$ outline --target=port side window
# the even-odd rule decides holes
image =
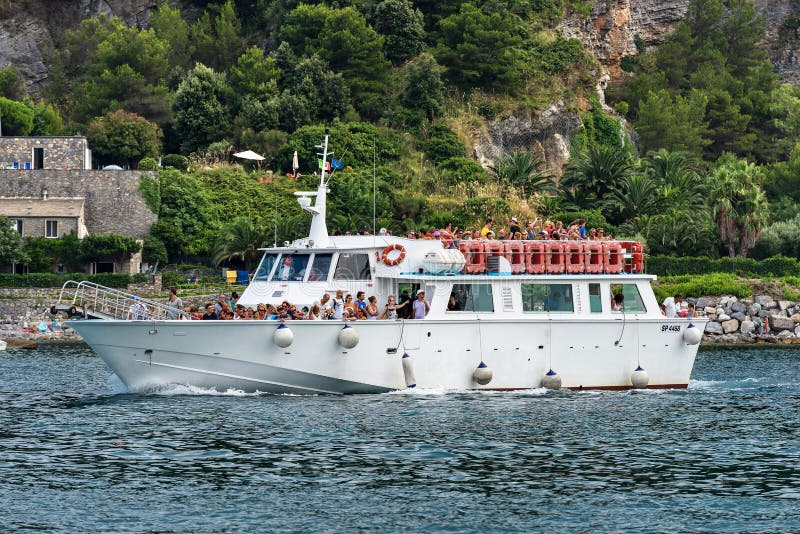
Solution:
[[[315,254],[311,267],[309,271],[308,281],[324,281],[328,279],[332,258],[332,254]]]
[[[257,270],[253,280],[256,281],[267,281],[278,256],[277,254],[271,254],[267,253],[269,254],[265,254]]]
[[[371,280],[371,273],[368,254],[354,253],[340,253],[334,274],[334,279],[339,280]]]
[[[523,284],[521,289],[523,304],[523,312],[574,312],[572,284]]]
[[[622,295],[623,300],[622,305],[622,310],[626,313],[645,313],[646,309],[636,284],[615,284],[611,286],[612,295]]]
[[[602,313],[602,303],[601,288],[600,284],[596,283],[589,283],[589,289],[590,311],[592,313]]]
[[[451,293],[447,308],[447,312],[456,312],[460,311],[473,312],[494,312],[492,289],[491,285],[485,284],[454,284]]]

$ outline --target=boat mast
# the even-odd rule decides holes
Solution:
[[[323,144],[314,146],[323,151],[316,154],[322,158],[322,167],[320,181],[317,192],[311,192],[299,191],[295,193],[302,208],[312,214],[312,220],[308,240],[313,243],[313,247],[325,247],[329,246],[329,237],[326,222],[326,197],[327,189],[326,174],[328,158],[334,153],[328,151],[329,131],[326,127]],[[316,197],[315,203],[311,207],[311,197]]]

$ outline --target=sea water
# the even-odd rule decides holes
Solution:
[[[221,392],[176,384],[158,391],[128,392],[87,347],[50,345],[35,349],[0,352],[0,526],[7,529],[82,532],[335,531],[482,532],[487,531],[800,532],[800,351],[791,348],[701,350],[688,390],[631,392],[550,392],[482,393],[421,390],[369,396],[284,396]]]

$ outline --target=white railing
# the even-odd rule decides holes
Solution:
[[[63,285],[56,308],[61,309],[67,309],[72,306],[76,307],[78,312],[84,312],[86,317],[102,319],[166,320],[178,318],[185,313],[156,301],[140,297],[136,295],[90,282],[84,281],[79,282],[70,280]]]

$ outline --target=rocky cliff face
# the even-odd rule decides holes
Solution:
[[[665,39],[685,14],[690,0],[595,0],[591,14],[588,18],[573,16],[564,19],[558,27],[565,36],[579,39],[594,55],[605,68],[611,83],[619,83],[623,75],[620,65],[621,57],[640,53],[636,45],[637,35],[646,47],[657,45]],[[755,6],[765,17],[765,48],[776,69],[784,79],[796,84],[800,83],[800,0],[754,0]]]

